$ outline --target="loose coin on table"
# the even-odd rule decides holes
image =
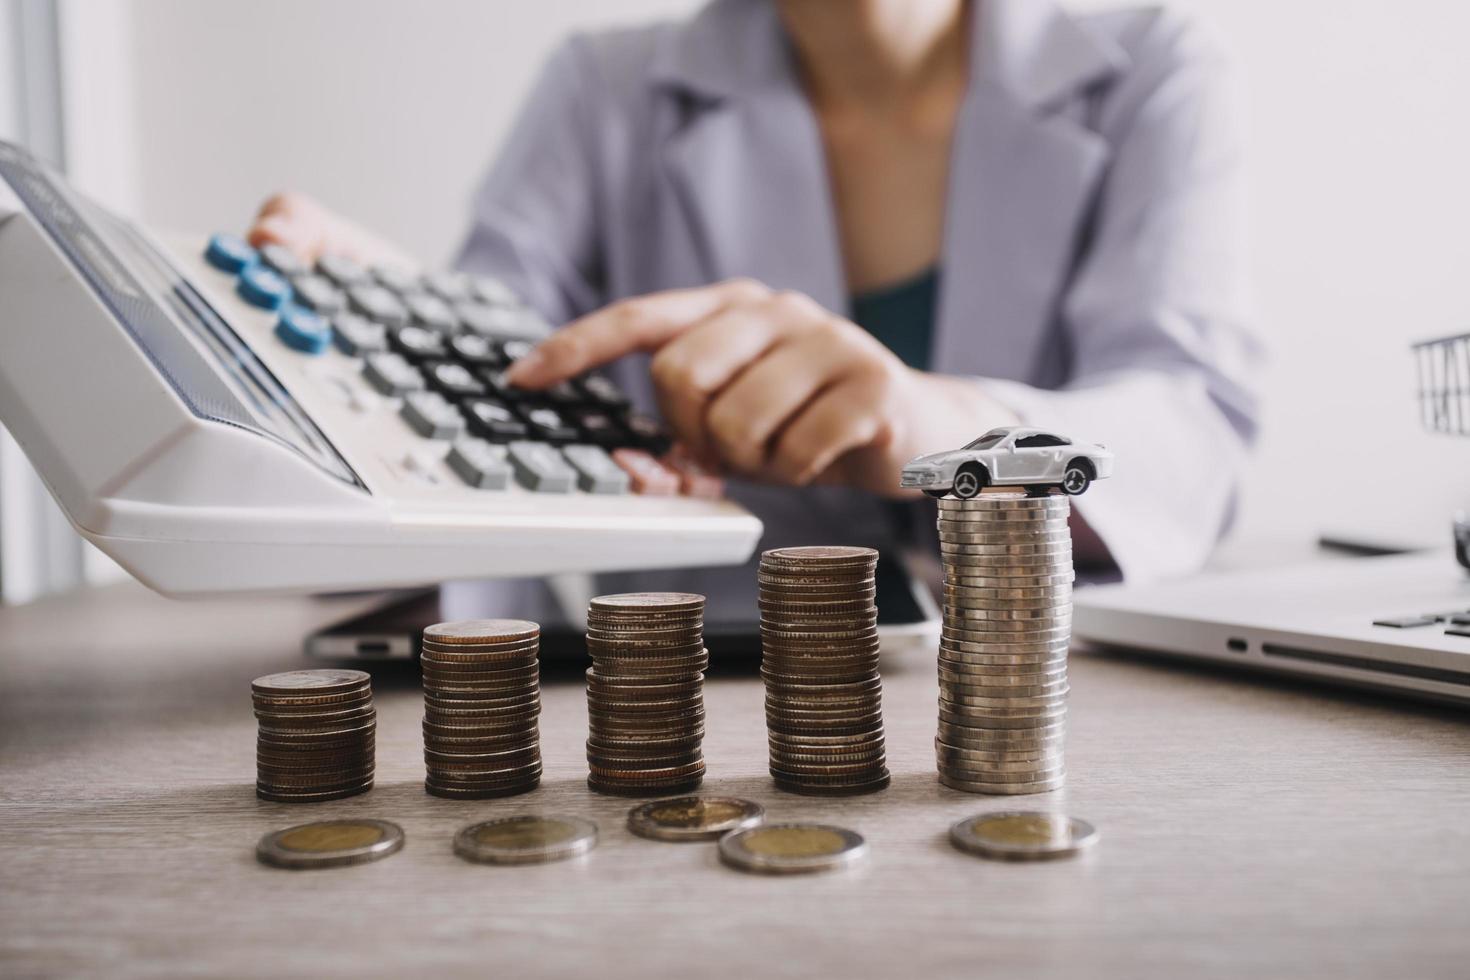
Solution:
[[[1095,845],[1099,838],[1097,831],[1087,822],[1061,814],[1032,811],[999,811],[967,818],[955,823],[950,830],[950,841],[959,849],[991,858],[1018,861],[1055,859],[1074,855]]]
[[[391,822],[369,819],[323,821],[295,826],[268,834],[260,840],[255,854],[262,863],[286,869],[309,869],[348,866],[376,861],[403,848],[405,838],[401,828]]]
[[[763,825],[727,834],[720,838],[718,846],[721,860],[728,865],[742,871],[769,874],[793,874],[826,871],[849,867],[866,858],[868,845],[862,836],[852,831],[830,825],[795,823],[780,823]]]
[[[760,804],[740,798],[712,796],[689,796],[646,803],[630,810],[628,817],[628,827],[631,832],[646,838],[665,841],[704,841],[717,839],[727,833],[759,825],[764,820],[765,810]]]
[[[519,815],[489,820],[463,828],[455,837],[453,845],[455,853],[468,860],[481,863],[509,865],[553,862],[587,853],[597,845],[598,833],[596,823],[576,817]]]

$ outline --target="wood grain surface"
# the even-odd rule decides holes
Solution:
[[[932,660],[912,657],[884,665],[892,789],[869,797],[819,801],[775,792],[766,776],[761,684],[750,670],[717,669],[707,684],[709,790],[760,799],[774,818],[834,821],[866,834],[873,852],[858,872],[787,879],[747,876],[720,866],[712,845],[655,843],[630,836],[622,824],[629,802],[598,797],[584,789],[585,702],[577,670],[553,672],[544,680],[544,788],[523,798],[485,802],[440,801],[423,794],[417,681],[411,670],[374,670],[379,717],[378,788],[356,799],[304,807],[255,800],[250,678],[297,665],[304,632],[361,604],[361,600],[170,602],[125,585],[0,612],[0,975],[164,976],[819,977],[1400,977],[1470,976],[1470,728],[1456,711],[1139,660],[1074,655],[1069,786],[1053,795],[1010,799],[968,796],[937,785],[932,751],[935,689]],[[951,850],[945,831],[960,816],[1019,805],[1066,810],[1099,826],[1102,844],[1084,859],[1031,865],[995,863]],[[488,816],[536,810],[587,815],[601,824],[602,845],[580,861],[515,869],[469,865],[449,851],[455,829]],[[252,857],[259,836],[292,823],[347,814],[396,820],[409,838],[403,852],[370,866],[313,872],[269,870]]]

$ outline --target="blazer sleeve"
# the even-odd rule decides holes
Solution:
[[[1132,68],[1102,104],[1098,126],[1114,147],[1087,247],[1060,305],[1061,329],[1072,354],[1070,379],[1055,391],[1006,380],[988,379],[989,390],[1031,424],[1107,444],[1117,454],[1115,475],[1076,500],[1078,511],[1104,542],[1126,580],[1154,579],[1200,567],[1232,519],[1238,484],[1257,425],[1259,376],[1264,355],[1249,316],[1241,136],[1228,65],[1219,51],[1195,34],[1182,30],[1137,52]]]
[[[602,305],[599,204],[592,155],[597,110],[590,100],[594,67],[584,51],[585,41],[573,36],[550,56],[495,160],[475,194],[471,227],[455,263],[458,268],[501,278],[524,299],[557,325]]]

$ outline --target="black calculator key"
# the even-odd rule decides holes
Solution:
[[[371,275],[373,279],[387,288],[400,295],[404,295],[416,291],[419,284],[418,276],[400,269],[382,266],[376,266],[371,269]]]
[[[486,440],[502,443],[525,438],[530,428],[505,404],[491,399],[467,399],[462,405],[471,432]]]
[[[447,463],[467,484],[482,489],[500,490],[507,487],[512,474],[507,446],[494,444],[472,437],[466,437],[455,442],[447,458]]]
[[[655,456],[662,456],[672,446],[672,438],[662,422],[652,416],[634,412],[626,417],[625,422],[632,436],[632,443]]]
[[[395,396],[423,389],[426,384],[419,370],[399,355],[391,352],[382,352],[368,355],[365,360],[363,373],[371,385],[385,395]]]
[[[518,360],[531,352],[536,345],[533,341],[518,338],[504,341],[501,346],[503,355],[510,361]]]
[[[400,300],[390,291],[382,286],[374,284],[361,284],[348,288],[348,296],[349,304],[352,311],[391,328],[402,326],[408,322],[408,311]]]
[[[504,401],[520,401],[534,398],[536,393],[527,389],[520,388],[509,383],[505,378],[505,372],[498,368],[487,368],[481,372],[481,378],[485,383],[491,395]]]
[[[389,342],[392,349],[415,361],[440,360],[448,357],[443,336],[436,331],[414,326],[406,326],[388,332]]]
[[[425,438],[448,439],[458,437],[465,429],[465,422],[458,409],[440,394],[432,390],[405,393],[401,415],[416,432]]]
[[[294,279],[310,272],[309,266],[294,251],[280,244],[273,243],[260,247],[259,254],[261,261],[267,266],[288,279]]]
[[[341,312],[332,317],[333,340],[340,351],[350,356],[361,356],[366,354],[385,350],[387,344],[386,331],[384,327],[351,313]]]
[[[458,320],[453,310],[440,298],[428,293],[412,293],[403,297],[403,304],[408,310],[410,321],[414,324],[448,334],[454,332],[458,325]]]
[[[578,441],[579,431],[567,421],[558,410],[547,406],[525,408],[520,413],[529,426],[531,438],[537,438],[550,443],[559,445]]]
[[[600,409],[592,408],[576,409],[570,413],[571,422],[581,431],[584,441],[607,449],[628,444],[628,433],[613,415]]]
[[[344,256],[336,255],[323,255],[315,264],[315,270],[341,288],[345,288],[368,281],[367,271],[358,263]]]
[[[426,363],[423,368],[429,387],[451,398],[459,398],[485,395],[486,386],[464,365],[448,361]]]
[[[589,402],[609,410],[618,411],[626,409],[629,405],[629,399],[616,384],[604,375],[596,374],[589,374],[574,381],[586,394]]]
[[[562,381],[540,391],[541,398],[547,402],[562,408],[578,405],[585,402],[585,397],[583,391],[569,381]]]
[[[462,333],[451,338],[450,347],[454,356],[464,363],[478,367],[502,367],[506,363],[497,344],[485,337],[471,333]]]
[[[345,303],[344,294],[322,275],[306,274],[295,277],[293,281],[295,301],[313,312],[330,316],[343,310]]]
[[[454,302],[466,299],[469,295],[469,281],[467,276],[462,273],[454,272],[440,272],[423,276],[422,283],[427,290],[448,301]]]

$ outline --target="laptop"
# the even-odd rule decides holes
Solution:
[[[1223,572],[1148,586],[1107,585],[1079,591],[1074,601],[1074,637],[1102,649],[1178,656],[1460,704],[1470,703],[1470,576],[1449,549],[1408,554],[1322,561],[1270,570]]]

